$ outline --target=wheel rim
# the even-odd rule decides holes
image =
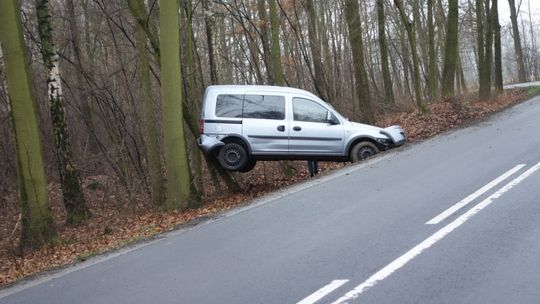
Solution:
[[[225,151],[225,152],[223,156],[223,159],[225,163],[229,166],[234,167],[238,165],[240,163],[241,159],[241,153],[238,149],[234,148],[230,148]]]
[[[364,146],[366,147],[362,147],[358,152],[357,155],[359,159],[363,159],[374,155],[375,154],[375,150],[372,148],[368,146]]]

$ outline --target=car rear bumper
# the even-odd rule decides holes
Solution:
[[[206,154],[208,154],[213,150],[218,147],[225,145],[225,144],[216,137],[214,137],[206,135],[202,135],[198,138],[197,142],[199,146],[203,151]]]

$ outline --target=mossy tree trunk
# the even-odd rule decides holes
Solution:
[[[182,103],[183,103],[180,59],[179,1],[160,0],[160,39],[161,61],[161,89],[163,124],[163,138],[166,174],[166,194],[165,209],[187,209],[192,198],[191,172],[189,168],[187,152],[184,134],[183,111]]]
[[[162,166],[161,155],[157,134],[159,134],[157,126],[157,120],[155,114],[154,102],[151,91],[150,67],[149,62],[148,53],[146,49],[147,41],[147,32],[144,27],[149,28],[148,22],[142,16],[146,16],[146,8],[143,0],[129,0],[128,3],[133,16],[137,21],[135,25],[136,43],[137,54],[139,62],[138,73],[140,88],[140,97],[142,102],[144,131],[144,138],[146,154],[146,162],[148,179],[150,186],[150,193],[153,206],[158,207],[163,205],[165,185]],[[153,48],[155,55],[159,54],[159,46]]]
[[[41,42],[41,51],[44,63],[48,73],[47,81],[49,106],[53,128],[59,175],[60,176],[63,200],[67,215],[67,222],[71,224],[80,224],[86,221],[90,214],[86,205],[80,181],[80,174],[73,164],[72,157],[70,139],[62,91],[62,86],[59,67],[59,58],[54,44],[51,17],[48,6],[48,0],[36,0],[36,7],[38,22],[38,29]]]
[[[143,0],[128,0],[128,7],[139,28],[136,29],[136,31],[142,30],[146,35],[150,43],[151,48],[154,56],[157,62],[160,62],[160,52],[159,39],[156,28],[149,21],[149,16],[145,5]]]
[[[11,114],[15,132],[17,159],[17,167],[22,223],[21,249],[36,248],[49,242],[56,234],[48,204],[48,194],[36,111],[35,103],[27,59],[27,51],[24,43],[22,26],[20,20],[18,0],[1,0],[0,5],[0,43],[3,51],[11,109]]]

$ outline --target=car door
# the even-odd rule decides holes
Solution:
[[[276,155],[288,153],[289,122],[286,118],[286,101],[284,96],[274,93],[263,94],[259,93],[251,93],[247,92],[244,96],[243,111],[243,124],[242,131],[243,135],[248,141],[251,147],[252,154],[259,155]]]
[[[328,114],[330,110],[318,102],[310,99],[295,96],[292,100],[292,107],[293,115],[290,126],[291,128],[289,136],[289,153],[299,155],[342,155],[344,147],[344,125],[336,119],[336,123],[332,124],[328,122]]]

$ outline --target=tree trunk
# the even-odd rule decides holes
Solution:
[[[279,18],[278,16],[276,0],[269,0],[269,9],[271,29],[271,52],[273,65],[274,77],[274,84],[282,87],[285,83],[283,76],[281,64],[281,52],[279,36],[280,28]]]
[[[492,69],[493,59],[493,52],[492,48],[493,44],[493,37],[492,10],[490,7],[490,0],[484,0],[485,23],[484,42],[483,48],[484,62],[480,61],[480,64],[483,68],[483,75],[480,75],[479,91],[479,95],[480,99],[486,100],[490,98],[491,92]],[[484,23],[484,20],[480,21]],[[477,0],[480,2],[482,0]]]
[[[477,42],[478,64],[478,70],[479,92],[479,96],[482,97],[482,87],[486,81],[485,53],[484,42],[484,12],[482,0],[476,0],[475,4],[476,8],[476,13],[477,35]]]
[[[426,105],[425,105],[421,89],[419,60],[418,55],[416,41],[416,37],[414,27],[414,22],[410,21],[408,17],[405,13],[401,0],[394,0],[394,2],[399,11],[401,19],[406,29],[412,56],[413,61],[414,85],[414,89],[415,93],[416,103],[421,113],[426,113],[427,111]]]
[[[209,60],[210,76],[210,80],[211,84],[217,84],[219,83],[216,64],[215,55],[214,33],[214,29],[215,23],[213,15],[209,5],[209,0],[202,0],[202,4],[204,12],[204,21],[206,29],[206,33],[208,52]]]
[[[166,174],[166,196],[165,209],[172,209],[178,208],[183,209],[188,208],[192,198],[191,185],[191,173],[189,167],[185,140],[184,136],[183,111],[182,105],[183,101],[181,76],[179,32],[179,6],[177,1],[160,0],[160,21],[161,77],[161,89],[163,124],[163,138]]]
[[[435,43],[435,34],[434,27],[433,8],[434,7],[433,0],[427,0],[427,11],[428,43],[428,55],[429,59],[428,68],[427,79],[429,91],[429,95],[431,99],[435,99],[437,97],[438,93],[437,68],[436,60]]]
[[[351,46],[356,84],[356,91],[360,113],[360,122],[374,125],[375,119],[370,96],[369,84],[365,67],[363,48],[362,31],[360,19],[359,5],[357,0],[345,0],[345,16],[349,33],[349,38]]]
[[[158,63],[160,61],[160,57],[159,38],[157,34],[157,30],[152,25],[149,21],[149,16],[145,5],[143,0],[128,0],[128,6],[130,11],[138,26],[140,26],[146,35],[150,42],[153,52],[154,57]]]
[[[521,44],[521,40],[518,23],[518,17],[516,8],[515,4],[515,0],[508,0],[510,9],[510,16],[512,27],[513,38],[514,46],[516,57],[518,72],[518,79],[520,83],[527,82],[528,80],[524,62],[523,50]]]
[[[59,58],[54,44],[53,33],[48,5],[48,0],[37,0],[36,7],[38,23],[38,29],[41,42],[41,52],[45,66],[48,71],[48,79],[47,79],[49,107],[52,123],[54,135],[58,169],[60,178],[64,204],[67,214],[67,222],[71,224],[79,224],[85,222],[89,216],[89,211],[85,204],[85,200],[80,183],[80,174],[73,164],[70,143],[70,137],[68,129],[66,114],[62,92],[62,85],[60,77],[59,64]]]
[[[144,131],[144,138],[146,154],[147,159],[146,163],[150,188],[150,193],[153,206],[158,207],[163,206],[164,196],[164,191],[165,187],[161,159],[161,154],[157,134],[159,134],[157,127],[157,121],[154,110],[154,103],[151,90],[150,68],[148,54],[146,48],[147,41],[144,26],[138,21],[135,26],[136,42],[137,55],[139,60],[138,74],[140,87],[139,92],[142,103]],[[145,10],[143,0],[136,0],[137,11]],[[130,0],[131,3],[136,1]],[[138,18],[134,14],[134,18]]]
[[[275,83],[274,69],[273,64],[271,53],[270,39],[269,37],[268,30],[270,23],[268,19],[268,15],[266,9],[265,0],[257,0],[258,7],[258,11],[260,24],[260,32],[263,49],[264,54],[263,54],[265,66],[266,67],[268,83],[273,84]]]
[[[314,5],[313,0],[305,0],[305,7],[307,12],[308,30],[309,40],[313,63],[314,71],[314,82],[316,90],[319,96],[324,100],[331,103],[333,101],[329,100],[329,99],[326,81],[323,65],[321,51],[321,47],[317,32],[317,17]]]
[[[76,14],[73,0],[66,0],[66,7],[69,24],[70,42],[74,54],[73,62],[78,64],[78,71],[76,71],[76,82],[79,87],[79,94],[80,100],[79,100],[81,111],[81,116],[87,127],[87,138],[85,138],[85,145],[88,145],[89,150],[92,155],[100,153],[99,144],[92,133],[95,129],[94,122],[94,116],[91,101],[86,87],[90,83],[84,74],[87,69],[87,56],[82,52],[81,47],[82,42],[80,36],[81,31],[77,21],[79,16]]]
[[[18,0],[1,0],[0,5],[0,44],[3,51],[11,109],[11,115],[13,122],[15,134],[17,157],[17,168],[22,221],[21,249],[35,248],[47,243],[56,235],[48,203],[48,194],[37,117],[32,85],[27,58],[27,51],[24,43],[22,26],[20,20]]]
[[[494,50],[495,48],[494,65],[495,68],[494,73],[494,81],[495,89],[497,93],[501,93],[503,90],[503,85],[502,62],[501,39],[501,26],[499,22],[498,7],[498,0],[492,0],[492,10],[493,14],[492,18],[494,33]]]
[[[390,73],[388,59],[388,48],[386,40],[385,23],[384,0],[377,0],[377,9],[378,31],[380,53],[381,61],[381,65],[383,77],[383,84],[385,93],[385,97],[384,101],[389,104],[395,104],[395,98],[393,92],[393,86],[392,79]]]
[[[454,95],[455,83],[455,75],[458,51],[459,47],[458,38],[458,19],[459,13],[458,4],[458,0],[449,0],[449,10],[446,29],[445,55],[443,72],[442,85],[442,97],[449,97]]]

